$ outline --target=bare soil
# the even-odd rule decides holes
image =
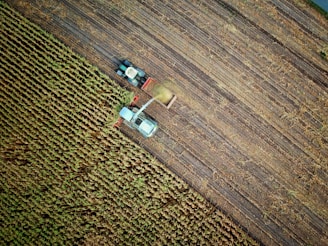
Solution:
[[[177,95],[178,99],[169,111],[155,103],[146,111],[160,123],[160,130],[154,138],[145,139],[125,127],[121,130],[146,149],[245,229],[250,235],[265,245],[327,245],[328,155],[328,62],[320,57],[320,51],[328,45],[328,24],[327,20],[301,0],[259,1],[220,0],[164,1],[83,0],[79,1],[67,0],[58,1],[52,0],[6,1],[29,19],[38,24],[89,60],[112,78],[119,81],[121,85],[137,92],[144,102],[149,98],[145,93],[132,87],[115,75],[115,62],[119,58],[128,58],[157,80],[161,81]]]

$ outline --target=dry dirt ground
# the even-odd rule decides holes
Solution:
[[[133,89],[116,75],[114,61],[118,58],[127,58],[142,68],[153,77],[169,86],[177,94],[178,99],[169,111],[154,103],[147,111],[160,123],[160,130],[156,136],[146,140],[123,126],[123,131],[150,152],[240,225],[253,237],[265,245],[327,245],[328,217],[327,205],[328,197],[328,87],[328,62],[320,57],[320,51],[328,47],[328,21],[301,0],[253,1],[193,0],[188,1],[130,0],[61,0],[7,0],[9,4],[29,19],[38,24],[78,52],[123,86]],[[144,101],[150,98],[142,92],[136,90]]]

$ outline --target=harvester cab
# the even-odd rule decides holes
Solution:
[[[130,127],[130,128],[138,130],[143,136],[147,138],[153,136],[157,130],[158,128],[158,123],[143,111],[156,99],[152,98],[145,104],[139,109],[137,106],[123,107],[120,112],[120,116],[123,120],[123,123]]]

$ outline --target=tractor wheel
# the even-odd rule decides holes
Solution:
[[[116,72],[118,75],[123,77],[123,72],[122,71],[118,69]]]
[[[140,78],[140,83],[143,85],[145,83],[147,79],[145,77],[141,77],[143,78]]]
[[[137,67],[139,77],[144,77],[145,76],[145,72],[142,70],[138,68]]]
[[[124,73],[126,71],[127,67],[125,65],[121,64],[120,63],[119,69],[123,71]]]
[[[137,79],[132,79],[128,78],[128,82],[134,86],[137,87],[139,86],[139,83]]]
[[[122,60],[124,61],[122,62],[124,65],[128,67],[132,65],[130,61],[126,60]]]

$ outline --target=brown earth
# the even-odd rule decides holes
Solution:
[[[328,237],[327,185],[328,151],[328,63],[318,55],[328,44],[328,22],[302,0],[258,1],[221,0],[163,1],[83,0],[79,1],[67,0],[58,1],[50,0],[12,0],[7,2],[31,20],[53,34],[73,49],[84,56],[108,75],[130,89],[136,91],[145,101],[150,98],[142,92],[133,88],[116,76],[114,71],[116,58],[128,58],[157,80],[161,81],[177,95],[178,99],[169,111],[158,104],[151,105],[147,112],[158,120],[161,129],[155,137],[146,140],[123,126],[123,131],[150,152],[240,225],[253,237],[266,245],[327,245]]]

